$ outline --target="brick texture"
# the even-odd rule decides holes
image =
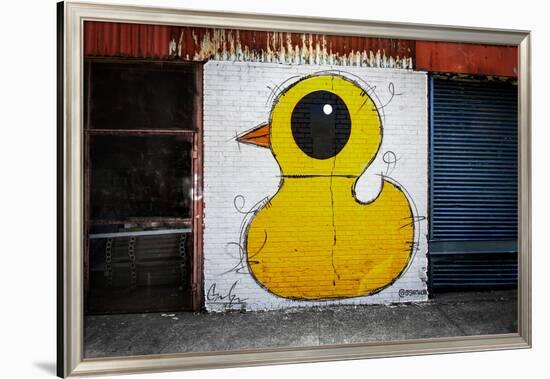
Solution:
[[[208,311],[222,311],[230,309],[261,310],[341,304],[352,305],[423,301],[427,299],[427,234],[428,154],[427,83],[426,73],[408,70],[352,67],[295,66],[275,64],[210,61],[204,65],[204,252],[205,304]],[[251,212],[265,204],[280,188],[281,170],[270,149],[236,142],[236,136],[268,120],[275,96],[281,90],[303,77],[321,71],[332,71],[357,82],[368,92],[379,110],[383,127],[382,142],[375,159],[357,181],[356,194],[358,200],[366,202],[376,198],[381,191],[381,173],[402,189],[409,201],[414,217],[414,254],[403,274],[390,286],[373,295],[325,300],[305,300],[289,299],[273,294],[251,275],[244,246],[247,228],[255,215]],[[299,274],[284,275],[285,265],[283,261],[279,266],[283,273],[274,278],[278,288],[293,287],[301,279]],[[291,245],[297,232],[289,231],[287,242],[280,236],[278,242]],[[349,223],[360,223],[365,221],[349,219]],[[311,290],[320,283],[310,282]],[[354,263],[353,250],[348,261]],[[304,193],[304,196],[324,196]]]

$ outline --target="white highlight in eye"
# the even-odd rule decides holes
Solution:
[[[325,104],[323,107],[323,111],[326,115],[330,115],[332,113],[333,109],[331,105],[329,104]]]

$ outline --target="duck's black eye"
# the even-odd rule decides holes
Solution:
[[[333,93],[326,91],[315,91],[303,97],[296,105],[292,113],[291,120],[291,127],[293,136],[296,143],[304,153],[313,158],[320,159],[326,159],[336,156],[343,148],[349,139],[351,131],[351,122],[349,112],[343,100],[338,96]]]

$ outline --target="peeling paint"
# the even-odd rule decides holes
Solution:
[[[264,62],[293,65],[319,65],[323,64],[344,66],[392,68],[510,77],[517,77],[517,47],[473,44],[467,44],[370,37],[281,32],[273,32],[176,26],[87,21],[84,24],[84,54],[90,57],[124,57],[154,59],[174,59],[202,61],[210,60],[229,61]]]
[[[225,61],[263,62],[290,65],[329,65],[413,69],[416,51],[416,42],[412,40],[304,33],[278,32],[193,27],[181,26],[156,25],[85,21],[84,48],[86,56],[125,57],[156,59],[176,59],[198,61],[214,60]]]
[[[341,53],[336,50],[342,50],[341,46],[333,49],[333,42],[330,37],[323,35],[289,33],[279,32],[266,32],[265,48],[259,48],[242,42],[238,31],[219,29],[208,29],[200,38],[194,29],[189,30],[192,35],[193,47],[192,61],[203,61],[210,60],[258,62],[286,64],[332,65],[407,69],[413,69],[413,60],[411,56],[387,56],[385,49],[369,50],[352,50],[348,53]],[[173,37],[168,43],[170,55],[188,60],[190,55],[182,56],[182,41],[187,40],[182,30],[179,39],[177,53],[175,48],[176,42]],[[293,44],[296,34],[301,42]],[[189,51],[189,46],[185,50]]]

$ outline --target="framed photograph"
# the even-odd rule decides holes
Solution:
[[[58,376],[63,377],[153,371],[182,370],[520,348],[531,347],[530,154],[530,32],[367,21],[227,13],[67,2],[58,4]]]

